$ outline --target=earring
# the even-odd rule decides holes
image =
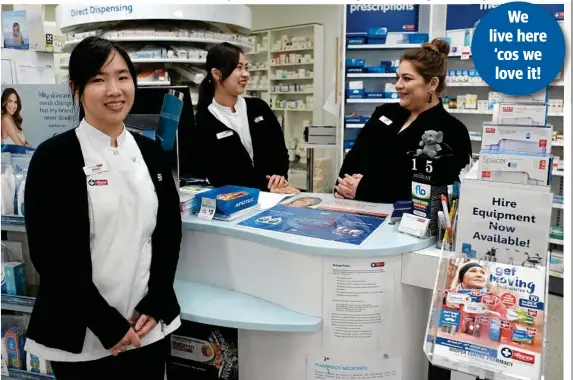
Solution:
[[[428,95],[427,103],[431,103],[433,99],[433,90],[429,90]]]

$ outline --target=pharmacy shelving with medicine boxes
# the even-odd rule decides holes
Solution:
[[[324,146],[315,153],[305,142],[304,132],[306,127],[322,124],[323,84],[324,27],[318,24],[302,25],[255,31],[250,35],[250,43],[253,48],[247,55],[249,65],[250,77],[247,94],[264,100],[270,105],[283,129],[285,140],[289,153],[290,168],[289,173],[289,182],[301,190],[311,189],[315,192],[329,192],[333,185],[333,178],[329,174],[332,170],[334,159],[330,154],[329,144],[335,146],[335,141],[323,141]],[[311,184],[310,175],[314,178]]]
[[[98,35],[119,43],[126,49],[138,72],[137,85],[147,87],[154,86],[189,85],[192,101],[195,106],[198,100],[198,86],[205,76],[204,66],[208,49],[216,44],[227,42],[240,47],[247,52],[251,49],[247,36],[250,32],[251,12],[247,6],[241,5],[186,5],[163,5],[159,7],[151,7],[140,4],[118,7],[119,11],[90,14],[90,7],[86,7],[86,12],[80,12],[81,6],[64,4],[56,7],[56,19],[65,37],[64,47],[67,53],[60,57],[60,67],[67,70],[70,53],[81,40],[92,35]]]

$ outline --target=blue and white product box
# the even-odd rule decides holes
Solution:
[[[215,217],[227,217],[243,210],[253,207],[257,205],[260,191],[257,189],[228,185],[205,192],[196,195],[197,205],[194,209],[194,213],[200,210],[203,198],[216,199],[216,204]]]
[[[189,216],[192,212],[193,209],[200,209],[201,205],[197,203],[196,195],[202,193],[212,190],[212,188],[208,188],[199,186],[185,186],[180,188],[180,199],[182,216]]]
[[[517,125],[540,126],[545,126],[547,123],[547,104],[526,104],[504,103],[494,105],[493,118],[492,122],[501,125]]]
[[[553,156],[548,154],[547,155],[499,153],[493,152],[481,151],[479,161],[479,179],[485,181],[504,182],[518,184],[546,186],[551,184]]]
[[[27,289],[26,268],[24,263],[12,262],[6,262],[2,264],[2,272],[1,293],[10,295],[21,296],[27,296]]]
[[[518,152],[538,154],[551,153],[551,146],[553,129],[551,126],[545,127],[526,126],[516,125],[499,125],[491,123],[484,123],[483,128],[481,151],[498,152]]]
[[[441,201],[441,197],[443,194],[447,194],[447,186],[440,186],[414,181],[412,181],[411,188],[411,196],[412,208],[411,212],[413,215],[425,218],[430,219],[429,230],[433,237],[437,231],[437,221],[438,213],[441,209],[442,205]]]

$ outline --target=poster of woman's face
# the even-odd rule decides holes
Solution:
[[[22,105],[21,97],[15,89],[11,87],[3,89],[1,99],[1,131],[2,145],[10,145],[29,146],[29,145],[24,136],[22,125],[23,123],[23,119],[21,115]]]
[[[26,11],[22,10],[16,11],[2,11],[2,24],[4,40],[4,46],[8,48],[24,50],[29,50],[29,35]]]

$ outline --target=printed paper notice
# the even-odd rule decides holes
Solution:
[[[374,353],[367,353],[352,359],[348,358],[346,354],[336,357],[328,355],[324,355],[320,357],[312,357],[309,355],[307,362],[307,373],[306,380],[325,380],[329,379],[346,380],[401,380],[401,358],[391,358],[385,359]]]
[[[352,347],[363,349],[373,349],[380,348],[379,341],[390,335],[392,328],[391,314],[393,295],[393,259],[386,260],[360,259],[335,259],[325,261],[323,313],[323,320],[324,326],[323,341],[324,347],[345,349]]]

